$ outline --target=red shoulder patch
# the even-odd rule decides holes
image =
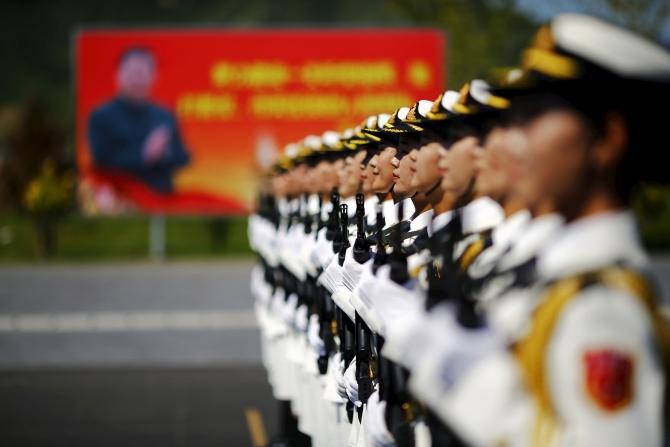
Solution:
[[[610,412],[614,412],[627,406],[632,401],[633,387],[634,360],[628,353],[607,349],[589,350],[583,354],[583,359],[585,375],[585,384],[588,395],[601,409]]]

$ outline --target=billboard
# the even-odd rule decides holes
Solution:
[[[91,213],[114,213],[132,211],[149,213],[210,214],[245,214],[253,202],[258,165],[284,146],[309,134],[351,127],[372,113],[390,112],[420,99],[434,99],[444,88],[445,37],[440,31],[421,29],[234,30],[220,29],[113,29],[79,31],[75,40],[76,104],[76,153],[79,176],[79,200],[83,211]]]

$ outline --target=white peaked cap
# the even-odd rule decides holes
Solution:
[[[443,93],[441,104],[443,108],[453,113],[454,106],[458,101],[460,97],[460,92],[453,90],[448,90]]]
[[[338,132],[334,131],[327,131],[323,133],[321,137],[321,141],[327,146],[334,146],[338,144],[340,139],[340,135]]]
[[[492,96],[490,92],[490,85],[482,80],[476,79],[471,81],[470,86],[470,93],[473,98],[478,102],[482,104],[488,104],[490,97]]]
[[[410,110],[410,108],[408,107],[401,107],[398,111],[397,117],[401,120],[405,120]]]
[[[378,115],[377,116],[377,127],[379,128],[383,128],[386,124],[390,118],[392,116],[389,114],[383,113]]]
[[[303,143],[307,148],[314,150],[318,150],[321,146],[321,139],[319,136],[313,135],[308,135],[308,136],[304,138]]]
[[[420,116],[426,118],[427,114],[431,109],[433,104],[433,101],[427,100],[418,100],[417,112]]]
[[[299,148],[298,149],[298,145],[294,143],[289,143],[291,144],[286,145],[284,151],[285,155],[290,158],[294,158],[297,157]]]
[[[628,30],[591,16],[573,13],[567,13],[556,16],[551,22],[551,32],[557,46],[566,51],[604,68],[620,76],[645,80],[663,80],[668,81],[670,77],[670,53],[661,46]]]

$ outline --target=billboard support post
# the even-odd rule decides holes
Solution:
[[[163,262],[165,259],[165,216],[152,214],[150,217],[149,234],[149,256],[152,261]]]

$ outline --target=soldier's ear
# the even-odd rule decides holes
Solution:
[[[592,151],[592,159],[595,166],[599,171],[605,171],[615,169],[623,158],[625,153],[628,148],[629,136],[628,127],[625,119],[619,112],[612,112],[607,114],[604,119],[601,136],[595,144]]]

